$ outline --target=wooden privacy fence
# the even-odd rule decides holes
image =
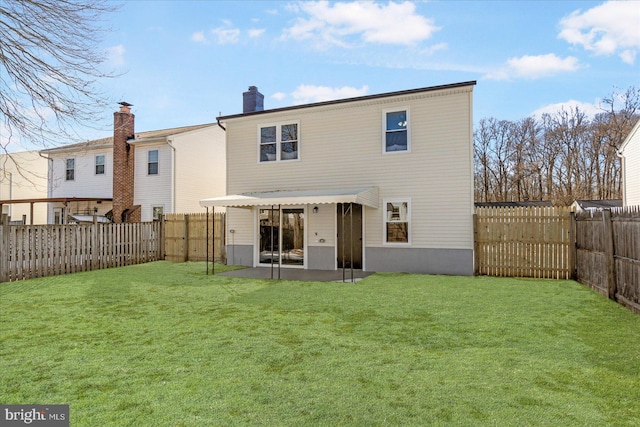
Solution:
[[[211,214],[197,213],[195,214],[167,214],[164,219],[165,235],[165,260],[173,262],[200,261],[213,260],[214,253],[216,262],[226,262],[225,243],[225,213],[219,213]],[[207,258],[207,248],[209,249]]]
[[[543,207],[476,207],[474,218],[475,252],[475,274],[497,276],[567,279],[572,278],[574,261],[572,217],[569,208]]]
[[[0,282],[19,280],[136,264],[154,261],[162,258],[162,224],[158,222],[148,223],[68,225],[4,226],[0,226]]]
[[[640,314],[640,207],[619,210],[596,212],[592,217],[589,213],[576,215],[577,280]]]

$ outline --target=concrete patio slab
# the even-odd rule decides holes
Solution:
[[[291,268],[280,268],[280,280],[287,280],[310,281],[333,282],[343,282],[343,270],[315,270]],[[273,270],[269,267],[257,267],[255,268],[247,268],[220,273],[215,273],[222,276],[268,279],[278,279],[278,268],[274,266]],[[353,282],[358,281],[374,273],[375,272],[367,272],[360,270],[353,270]],[[351,270],[344,270],[344,282],[352,282]]]

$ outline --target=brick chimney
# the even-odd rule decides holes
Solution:
[[[248,113],[258,111],[263,111],[264,107],[264,95],[259,92],[257,86],[249,86],[248,91],[243,93],[243,113]]]
[[[135,162],[135,147],[127,143],[128,139],[133,138],[134,134],[134,115],[129,108],[133,105],[126,102],[120,102],[120,110],[114,113],[113,156],[113,219],[115,223],[128,222],[135,222],[140,221],[140,209],[134,209],[134,184]]]

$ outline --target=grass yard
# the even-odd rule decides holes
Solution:
[[[469,425],[640,426],[640,317],[575,282],[525,279],[377,274],[355,284],[257,280],[205,275],[204,263],[156,263],[12,283],[0,283],[0,404],[70,404],[71,426],[338,425]]]

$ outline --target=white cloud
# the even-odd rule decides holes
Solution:
[[[640,49],[640,4],[636,1],[609,1],[583,12],[579,10],[575,11],[560,21],[562,29],[558,37],[574,45],[579,45],[588,51],[592,51],[597,55],[611,55],[617,53],[624,62],[630,64],[634,63],[636,55]]]
[[[325,86],[307,85],[301,84],[291,94],[295,105],[326,101],[361,96],[368,94],[369,89],[366,85],[359,88],[346,86],[337,88],[333,88]]]
[[[271,96],[272,98],[278,101],[281,101],[286,98],[287,95],[285,93],[281,92],[277,92]]]
[[[265,33],[266,29],[251,29],[248,31],[249,37],[254,38],[258,37]]]
[[[440,43],[428,47],[420,51],[420,54],[428,55],[432,55],[437,52],[440,51],[449,49],[448,48],[448,44],[446,43]]]
[[[413,3],[406,1],[401,3],[389,2],[385,5],[369,1],[341,2],[332,3],[324,1],[302,2],[288,9],[292,12],[306,14],[307,18],[298,18],[295,24],[290,28],[284,31],[283,37],[298,40],[314,40],[317,47],[326,47],[333,45],[347,47],[353,44],[352,37],[359,38],[361,42],[370,43],[402,45],[413,45],[431,37],[433,33],[439,29],[431,20],[416,13],[416,7]]]
[[[239,29],[230,27],[230,23],[228,21],[225,26],[216,28],[211,30],[211,32],[216,38],[218,44],[234,44],[239,41],[240,31]]]
[[[575,100],[569,100],[569,101],[547,105],[539,108],[532,112],[532,115],[540,118],[544,113],[552,115],[561,111],[570,111],[578,109],[589,117],[593,117],[597,114],[603,112],[598,104],[583,102]]]
[[[126,51],[124,45],[120,44],[120,45],[113,46],[106,49],[106,55],[108,60],[110,64],[117,66],[123,66],[125,63],[124,55]]]
[[[192,41],[200,43],[207,43],[207,40],[204,31],[200,31],[192,34],[191,39]]]
[[[484,76],[486,79],[503,80],[513,78],[536,79],[547,77],[563,72],[572,72],[577,70],[581,67],[577,58],[570,56],[565,58],[561,58],[554,54],[548,54],[534,56],[526,55],[519,58],[512,58],[507,61],[505,67],[489,73]]]

